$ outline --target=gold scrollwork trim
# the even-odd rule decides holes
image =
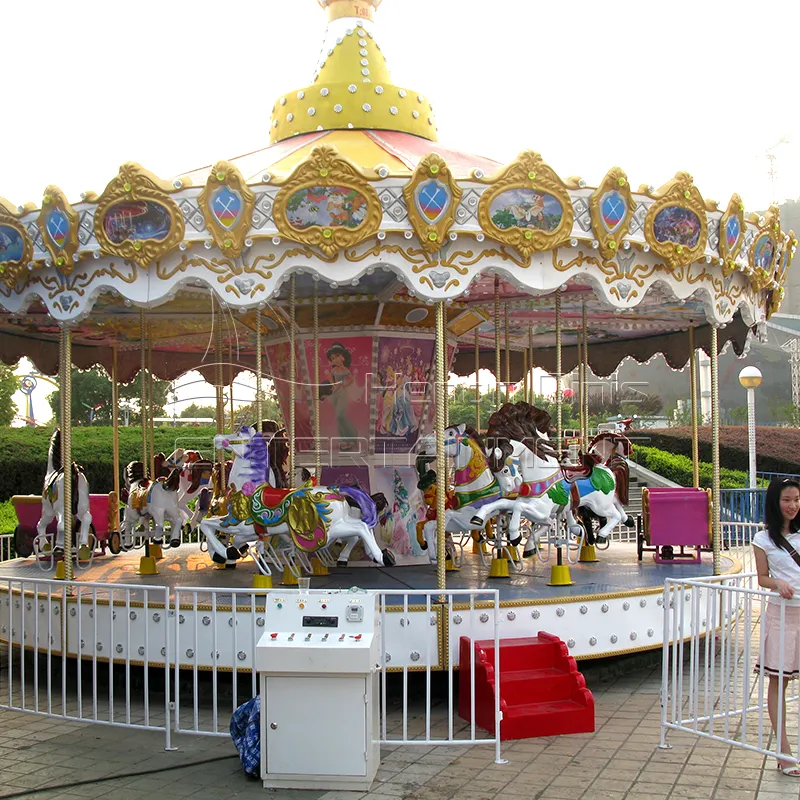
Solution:
[[[283,185],[275,198],[274,217],[279,233],[288,239],[316,247],[328,256],[333,256],[341,250],[355,245],[378,232],[382,217],[382,208],[376,191],[351,162],[340,155],[334,147],[320,146],[314,148],[308,158],[298,165]],[[287,205],[291,197],[304,188],[342,186],[360,193],[366,200],[366,215],[357,228],[334,225],[323,226],[315,225],[301,230],[289,224],[287,216]]]
[[[26,269],[27,264],[31,261],[33,253],[33,245],[26,229],[19,221],[15,209],[8,201],[0,197],[0,225],[10,228],[21,237],[22,245],[22,253],[19,259],[0,261],[0,278],[10,289],[14,287],[20,274]]]
[[[57,186],[51,185],[45,189],[40,215],[37,220],[37,225],[40,229],[44,245],[51,257],[53,264],[63,275],[70,275],[74,267],[74,257],[79,245],[78,235],[79,217],[61,190]],[[49,216],[56,210],[62,212],[66,219],[68,227],[62,245],[57,245],[47,226]]]
[[[455,221],[455,213],[463,193],[444,159],[436,153],[430,153],[419,162],[410,181],[404,185],[403,191],[411,224],[424,249],[434,253],[440,249]],[[431,181],[438,183],[448,194],[448,203],[433,220],[426,217],[419,208],[418,196],[423,184]]]
[[[100,197],[94,219],[94,231],[102,250],[146,267],[159,259],[182,241],[185,228],[183,217],[177,205],[169,195],[177,189],[170,183],[160,179],[134,162],[127,162],[121,166],[118,176],[109,183]],[[170,218],[170,231],[163,240],[150,239],[132,240],[127,238],[120,242],[114,242],[107,236],[104,224],[105,216],[114,204],[124,200],[135,201],[151,201],[158,204],[164,208]]]
[[[510,164],[491,177],[481,180],[491,186],[482,195],[478,208],[478,221],[484,233],[497,241],[513,246],[527,259],[532,253],[553,249],[568,239],[573,226],[574,214],[570,196],[563,182],[551,167],[544,162],[540,154],[532,151],[524,151]],[[498,227],[492,219],[491,204],[501,193],[514,189],[530,190],[538,194],[549,194],[556,198],[562,207],[562,215],[556,229],[549,231],[533,228],[513,226],[505,229]],[[532,209],[521,209],[519,213],[527,215]]]
[[[247,185],[238,168],[229,162],[223,160],[216,163],[211,170],[206,185],[197,200],[204,216],[207,227],[211,233],[217,248],[227,256],[235,258],[240,255],[250,226],[255,202],[255,195]],[[220,200],[214,196],[223,186],[240,199],[241,207],[233,226],[229,228],[222,224],[220,217],[213,205]],[[227,209],[221,207],[220,211],[224,213]]]
[[[736,269],[735,260],[743,245],[745,232],[744,205],[740,196],[734,192],[729,202],[728,206],[719,223],[719,253],[723,260],[722,272],[725,278],[729,277]],[[739,224],[739,235],[732,248],[728,246],[726,229],[729,222],[734,217],[738,218]]]
[[[705,251],[707,239],[707,220],[705,203],[698,189],[694,186],[692,177],[687,172],[678,172],[673,180],[664,185],[654,196],[658,198],[648,211],[645,223],[645,239],[655,253],[663,259],[670,270],[685,266],[699,259]],[[658,241],[654,231],[654,222],[660,212],[669,206],[676,206],[694,213],[699,220],[700,231],[696,244],[692,246],[671,241]]]
[[[630,186],[627,176],[621,168],[613,167],[606,175],[600,185],[590,196],[589,202],[592,226],[595,238],[599,243],[599,249],[604,259],[612,259],[616,254],[622,241],[629,229],[630,220],[634,212],[635,204],[632,198]],[[616,192],[621,196],[625,204],[625,215],[610,232],[604,223],[601,206],[604,199],[610,192]]]

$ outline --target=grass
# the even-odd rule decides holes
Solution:
[[[0,502],[0,534],[14,533],[13,532],[17,524],[17,517],[13,506],[10,500],[4,502]]]

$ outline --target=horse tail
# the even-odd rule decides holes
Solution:
[[[128,464],[125,469],[124,474],[125,481],[129,487],[137,481],[144,479],[145,473],[144,464],[140,461],[133,461]]]
[[[380,514],[388,507],[388,502],[386,496],[381,492],[370,495],[370,497],[375,504],[377,513]]]
[[[167,459],[163,452],[159,452],[153,456],[154,472],[153,478],[155,479],[166,476],[165,464]]]
[[[360,510],[362,515],[362,521],[370,528],[374,528],[378,521],[376,505],[375,501],[364,491],[355,487],[343,486],[338,488],[338,493],[344,497],[349,498],[354,501]]]
[[[173,468],[166,479],[164,487],[168,491],[177,492],[180,486],[181,470],[180,468]]]
[[[571,510],[574,514],[579,507],[581,497],[580,492],[576,481],[570,484],[569,494],[570,498],[570,506]]]
[[[608,465],[614,475],[616,486],[616,494],[621,504],[625,507],[629,502],[629,466],[626,459],[618,455],[613,455]]]

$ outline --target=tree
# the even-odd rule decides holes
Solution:
[[[180,418],[209,418],[216,421],[216,409],[211,406],[200,406],[195,403],[192,403],[180,412]]]
[[[96,367],[88,370],[72,369],[71,404],[71,419],[73,425],[111,425],[112,391],[112,384],[105,371],[101,368]],[[121,400],[128,400],[136,410],[131,419],[132,422],[141,423],[141,372],[131,383],[119,385],[119,395]],[[153,378],[151,407],[149,413],[155,417],[164,415],[170,382]],[[48,397],[55,418],[60,421],[60,390],[57,390]]]
[[[16,407],[12,400],[12,396],[20,387],[19,379],[14,376],[14,371],[17,365],[9,366],[0,363],[0,426],[9,426],[16,415]]]
[[[262,417],[264,420],[271,419],[277,422],[281,425],[285,425],[285,423],[279,403],[274,389],[265,390],[262,405]],[[256,406],[255,402],[238,407],[234,409],[235,420],[231,430],[237,425],[248,424],[253,424],[257,422]]]

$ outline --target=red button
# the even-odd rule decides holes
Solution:
[[[273,633],[270,635],[273,640],[277,638],[278,634],[279,633]]]
[[[356,640],[360,640],[362,637],[362,635],[360,634],[353,637]]]
[[[327,606],[324,602],[321,607],[323,608],[321,609],[326,609],[327,607]]]

